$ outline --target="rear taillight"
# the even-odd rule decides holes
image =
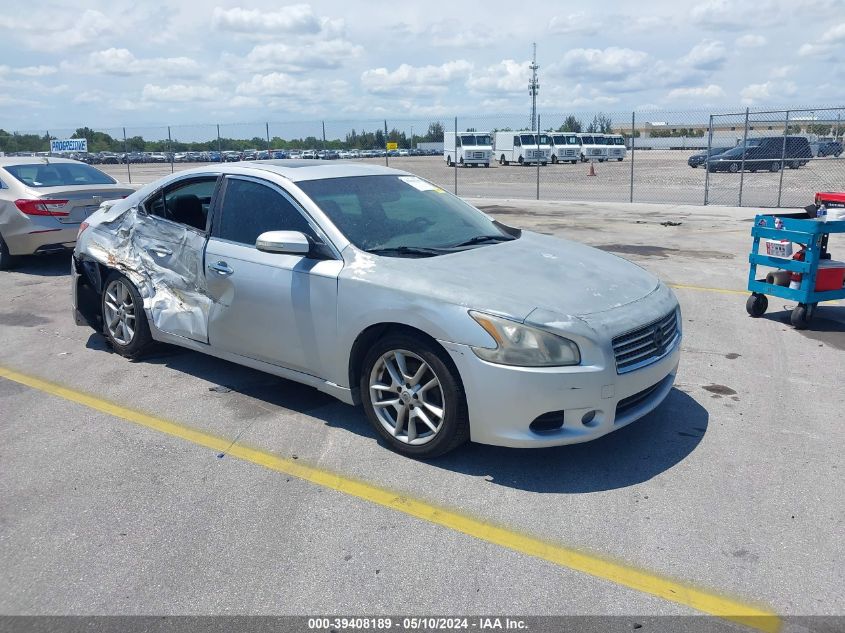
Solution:
[[[90,227],[89,223],[83,221],[80,225],[78,230],[77,239],[78,239],[85,230]]]
[[[70,211],[62,210],[67,204],[69,200],[43,199],[17,199],[15,204],[19,210],[28,215],[43,216],[68,216]]]

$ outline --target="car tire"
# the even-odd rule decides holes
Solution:
[[[558,163],[558,161],[556,156],[552,156],[551,159],[551,163],[554,165]]]
[[[731,163],[728,168],[728,170],[732,173],[738,173],[740,170],[740,166],[736,163]]]
[[[447,156],[446,162],[447,166],[447,167],[451,167],[454,165],[450,156]]]
[[[518,162],[519,165],[525,165],[523,156],[520,155],[517,162]]]
[[[778,172],[780,169],[780,163],[775,161],[771,163],[769,167],[769,171],[773,173]]]
[[[8,270],[14,267],[18,261],[17,258],[11,255],[7,245],[0,235],[0,270]]]
[[[401,333],[390,334],[372,346],[363,361],[360,384],[361,397],[367,417],[377,432],[393,450],[410,457],[432,458],[452,450],[469,440],[469,422],[465,393],[457,370],[444,350],[421,337]]]
[[[617,162],[621,162],[624,160],[621,158],[617,158]]]
[[[499,162],[500,165],[505,166],[509,164],[507,160],[506,162],[505,156],[503,153],[500,157]]]
[[[101,299],[101,314],[103,322],[103,333],[111,347],[120,355],[133,359],[140,357],[152,346],[153,341],[140,295],[132,282],[122,274],[114,272],[106,278]]]

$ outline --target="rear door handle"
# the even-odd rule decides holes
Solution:
[[[161,257],[172,255],[172,250],[164,246],[160,245],[154,245],[147,248],[148,251],[153,253]]]
[[[234,271],[226,262],[222,261],[218,261],[217,263],[207,265],[208,269],[213,271],[222,276],[227,276],[232,275]]]

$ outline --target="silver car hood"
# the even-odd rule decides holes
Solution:
[[[435,298],[445,302],[504,315],[523,321],[535,309],[568,316],[581,317],[614,309],[642,299],[656,290],[660,282],[655,276],[625,259],[579,243],[525,231],[519,239],[429,258],[378,257],[378,266],[373,260],[376,256],[350,248],[346,250],[347,265],[341,275],[399,289],[405,292]]]

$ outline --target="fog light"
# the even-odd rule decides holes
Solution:
[[[584,426],[592,426],[595,422],[596,412],[595,410],[591,410],[583,415],[581,421]]]

